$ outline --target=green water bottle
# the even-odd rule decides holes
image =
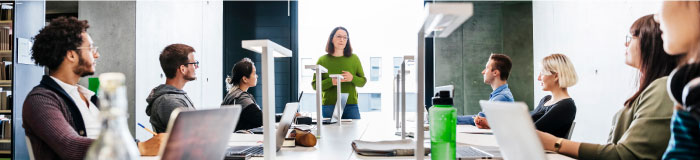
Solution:
[[[431,159],[436,160],[448,160],[456,159],[456,116],[457,118],[456,110],[453,106],[453,100],[449,91],[440,91],[436,96],[432,98],[433,106],[429,110],[430,133],[431,145]]]

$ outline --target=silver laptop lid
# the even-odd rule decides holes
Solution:
[[[342,113],[344,110],[345,106],[346,106],[349,95],[348,93],[341,93],[341,97],[340,95],[341,101],[340,108],[340,112],[335,112],[339,109],[335,108],[333,109],[333,113],[331,118],[331,122],[334,123],[341,119]]]
[[[279,151],[285,139],[286,135],[288,131],[291,126],[293,120],[299,107],[299,103],[297,102],[290,102],[292,103],[287,103],[284,109],[284,111],[276,130],[276,151]]]
[[[161,145],[160,154],[161,159],[223,159],[227,148],[228,142],[238,120],[241,110],[240,104],[233,106],[222,106],[221,108],[211,109],[184,111],[179,108],[175,109],[172,114],[168,124],[166,141]]]
[[[545,159],[545,152],[537,134],[531,117],[528,112],[528,106],[522,102],[490,102],[483,99],[480,103],[482,109],[486,115],[490,126],[495,136],[504,159],[519,160]]]

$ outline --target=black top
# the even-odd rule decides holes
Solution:
[[[247,92],[243,91],[237,88],[236,90],[229,92],[225,97],[221,105],[226,105],[239,104],[242,106],[242,110],[240,114],[239,120],[237,125],[235,131],[240,130],[245,130],[254,128],[261,127],[263,122],[262,115],[262,111],[256,103],[253,95]]]
[[[545,106],[545,103],[549,101],[552,97],[551,95],[547,95],[541,99],[538,106],[530,113],[535,125],[536,129],[545,132],[549,133],[557,137],[568,138],[568,134],[572,124],[575,118],[576,112],[576,107],[574,102],[571,98],[563,99],[549,106]]]

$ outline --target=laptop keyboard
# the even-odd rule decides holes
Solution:
[[[230,147],[227,152],[227,156],[234,155],[249,155],[253,157],[261,157],[264,155],[263,150],[264,150],[262,146],[233,146],[235,147]]]
[[[457,158],[466,157],[484,157],[482,158],[492,157],[492,155],[485,153],[479,150],[472,147],[457,147]]]

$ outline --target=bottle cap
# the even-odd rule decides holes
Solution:
[[[441,91],[435,95],[436,96],[432,98],[433,104],[434,105],[453,105],[453,99],[454,98],[450,97],[450,92],[448,91]]]

